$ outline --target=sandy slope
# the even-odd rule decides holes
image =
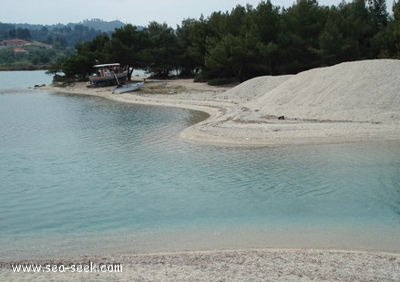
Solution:
[[[198,141],[226,144],[247,145],[275,145],[329,143],[369,141],[400,140],[400,60],[369,60],[363,61],[344,63],[330,67],[314,69],[300,73],[294,76],[274,77],[261,77],[250,80],[222,94],[218,95],[236,103],[236,107],[227,107],[220,118],[212,118],[205,122],[187,129],[182,133],[183,137]],[[286,120],[278,120],[279,116],[284,116]]]
[[[325,120],[358,121],[385,122],[399,122],[400,118],[400,60],[370,60],[357,62],[344,63],[330,67],[309,70],[292,77],[271,90],[268,86],[269,82],[264,80],[265,91],[262,96],[246,104],[250,109],[258,110],[263,114],[282,116],[293,118]]]
[[[287,75],[285,76],[263,76],[254,78],[244,82],[233,88],[223,93],[220,93],[217,97],[234,101],[242,102],[251,101],[271,91],[278,86],[292,77],[292,75]]]

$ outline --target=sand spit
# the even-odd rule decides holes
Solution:
[[[252,79],[234,87],[215,87],[202,83],[195,83],[190,80],[148,81],[140,91],[118,95],[112,94],[112,88],[87,88],[85,84],[78,83],[71,87],[46,87],[59,92],[98,96],[123,102],[185,108],[207,112],[211,116],[206,120],[181,131],[182,138],[199,142],[226,145],[253,146],[273,146],[299,144],[312,144],[400,140],[400,60],[368,60],[340,64],[330,67],[313,69],[294,75],[273,77],[267,76]]]
[[[333,143],[367,141],[400,140],[400,71],[400,60],[369,60],[363,61],[344,63],[335,66],[310,70],[293,76],[273,77],[261,77],[250,80],[220,95],[237,104],[236,108],[228,108],[224,114],[218,118],[209,120],[185,130],[182,135],[189,139],[219,143],[223,143],[243,145],[268,145],[272,146],[298,144]]]
[[[84,257],[66,260],[59,259],[33,262],[43,264],[61,264],[68,265],[72,263],[118,263],[122,263],[122,273],[72,273],[68,272],[62,273],[13,273],[9,262],[0,262],[0,281],[7,281],[158,281],[400,281],[400,254],[389,253],[347,251],[317,250],[268,249],[264,250],[205,251],[201,252],[171,253],[167,254],[123,255],[109,257]],[[13,263],[33,263],[25,261]]]

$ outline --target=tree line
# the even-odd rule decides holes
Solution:
[[[229,12],[214,12],[207,18],[187,19],[174,29],[165,24],[151,22],[147,27],[139,29],[129,24],[117,29],[110,35],[104,33],[96,36],[93,40],[77,44],[75,53],[53,68],[61,68],[66,76],[84,78],[93,71],[92,66],[97,63],[118,62],[125,66],[144,69],[159,77],[167,77],[174,70],[181,76],[192,77],[199,81],[208,81],[212,83],[220,83],[245,80],[260,75],[273,75],[292,74],[315,67],[332,65],[345,61],[379,58],[400,58],[400,1],[395,1],[392,8],[393,14],[388,14],[385,0],[354,0],[348,3],[344,2],[336,6],[322,6],[315,0],[299,0],[288,8],[273,5],[270,1],[262,1],[255,7],[238,5]]]

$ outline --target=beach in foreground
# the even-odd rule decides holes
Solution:
[[[97,265],[101,263],[117,263],[122,265],[122,272],[100,273],[71,272],[13,273],[9,262],[1,264],[0,280],[5,281],[154,281],[398,281],[400,277],[400,254],[372,252],[320,250],[272,249],[265,250],[248,250],[214,251],[137,255],[124,255],[109,257],[81,257],[73,259],[64,259],[60,258],[42,261],[35,261],[34,263],[64,265],[75,264],[79,263],[84,264],[91,262]],[[33,263],[27,261],[15,263]]]

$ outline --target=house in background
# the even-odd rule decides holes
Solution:
[[[0,41],[0,46],[15,47],[23,47],[23,46],[31,44],[31,42],[21,39],[13,39],[9,40],[6,40]]]
[[[20,47],[15,47],[13,50],[15,55],[24,55],[29,53],[30,52]]]

